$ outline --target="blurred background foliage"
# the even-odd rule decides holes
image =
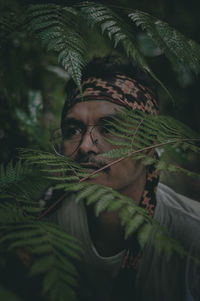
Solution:
[[[10,159],[17,160],[17,147],[39,148],[48,151],[50,147],[49,140],[52,130],[59,126],[61,110],[66,97],[64,89],[68,76],[65,70],[58,65],[56,53],[46,52],[37,41],[26,36],[24,32],[13,32],[8,42],[0,47],[0,104],[1,108],[0,115],[0,161],[6,164]],[[181,72],[177,75],[161,51],[140,28],[132,26],[141,50],[154,72],[170,91],[174,98],[175,104],[170,101],[168,95],[162,88],[158,87],[161,113],[173,116],[199,132],[200,124],[199,79],[181,65]],[[100,0],[99,2],[109,6],[124,19],[128,9],[139,9],[152,15],[166,22],[189,38],[199,42],[199,13],[197,0],[179,0],[175,1],[169,0],[155,0],[151,1],[145,0],[123,0],[104,1]],[[104,56],[111,53],[115,53],[109,40],[100,34],[98,29],[83,28],[89,41],[88,60],[95,56]],[[161,179],[180,192],[199,200],[199,181],[180,175],[173,174],[169,176],[163,172]],[[1,16],[9,11],[23,13],[23,7],[29,4],[42,3],[54,3],[70,5],[82,1],[61,1],[1,0],[0,5]],[[193,155],[180,155],[177,149],[165,155],[172,161],[196,172],[200,171],[199,159]]]

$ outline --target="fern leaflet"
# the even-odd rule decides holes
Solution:
[[[78,245],[76,240],[62,231],[60,227],[48,222],[32,222],[25,220],[20,223],[12,223],[5,225],[0,224],[1,236],[0,242],[1,250],[16,251],[20,254],[21,251],[26,252],[29,256],[32,263],[29,266],[30,272],[30,276],[36,276],[43,275],[43,293],[47,296],[49,296],[49,300],[62,300],[66,299],[73,300],[77,300],[75,289],[77,286],[77,281],[78,275],[74,262],[80,261],[80,248]]]
[[[62,7],[58,5],[54,4],[50,4],[44,5],[40,5],[33,5],[29,6],[28,11],[28,17],[30,20],[29,27],[30,31],[34,33],[39,39],[44,47],[46,47],[48,51],[53,50],[58,53],[58,62],[64,67],[67,72],[73,79],[81,91],[81,71],[86,62],[86,45],[85,41],[78,31],[76,26],[78,17],[76,10],[70,7]]]
[[[98,215],[105,210],[116,210],[121,209],[120,216],[125,228],[125,236],[127,237],[131,235],[136,231],[140,237],[139,242],[143,248],[144,246],[150,238],[154,244],[159,246],[159,249],[165,250],[165,246],[167,253],[175,251],[180,253],[182,255],[187,254],[183,247],[175,240],[171,238],[167,230],[160,226],[157,221],[151,218],[146,210],[137,206],[135,202],[127,197],[122,195],[116,191],[109,187],[105,187],[100,185],[84,182],[84,183],[79,182],[70,180],[68,181],[66,176],[66,180],[60,184],[59,182],[59,177],[57,177],[55,182],[59,183],[54,186],[58,189],[62,188],[69,193],[75,193],[75,201],[80,201],[84,199],[87,205],[94,203],[95,207],[96,215]],[[159,235],[153,235],[156,233],[160,233],[164,236],[161,240]],[[49,154],[47,157],[47,162],[51,160]],[[28,151],[26,151],[26,157],[28,160]],[[30,157],[33,158],[32,151],[30,153]],[[64,160],[61,156],[57,160]],[[57,171],[59,165],[56,168]],[[76,171],[78,173],[78,167]],[[49,176],[51,177],[52,172]],[[54,156],[52,154],[52,159]],[[44,168],[41,166],[42,170]],[[37,155],[40,157],[40,154]]]
[[[187,68],[191,70],[197,74],[200,70],[200,46],[195,42],[186,38],[186,37],[171,27],[166,23],[152,16],[147,13],[137,10],[136,10],[128,15],[131,19],[137,26],[141,26],[158,46],[165,54],[172,64],[176,71],[180,71],[180,62]]]

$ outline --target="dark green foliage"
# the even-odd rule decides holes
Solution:
[[[61,69],[56,69],[57,60],[65,70],[64,79],[72,77],[81,91],[81,78],[82,70],[90,57],[90,48],[95,49],[96,45],[90,45],[86,32],[90,32],[90,28],[95,28],[102,40],[102,48],[109,43],[121,55],[128,58],[131,63],[137,64],[159,82],[160,80],[139,48],[137,36],[138,31],[137,26],[141,25],[141,30],[147,33],[152,41],[161,49],[176,71],[189,70],[195,74],[199,72],[200,49],[197,43],[185,37],[166,23],[142,11],[132,9],[124,11],[123,16],[105,4],[93,2],[70,3],[53,2],[48,4],[19,5],[19,10],[12,6],[0,16],[0,67],[0,99],[3,109],[1,118],[5,129],[3,133],[13,141],[20,130],[22,135],[16,137],[17,143],[24,134],[29,136],[28,145],[32,147],[36,145],[46,149],[45,135],[40,134],[45,124],[40,123],[42,114],[51,106],[52,111],[56,111],[64,99],[57,84],[54,86],[55,78],[50,76],[51,70],[61,77]],[[81,253],[78,242],[63,232],[60,227],[41,218],[46,216],[47,208],[40,208],[39,202],[45,189],[53,184],[56,189],[61,189],[68,193],[76,193],[76,202],[86,201],[87,205],[94,203],[97,217],[104,210],[120,210],[121,221],[125,228],[126,238],[137,232],[141,249],[151,238],[158,252],[164,250],[169,256],[175,251],[182,256],[187,254],[180,244],[172,239],[168,232],[163,228],[132,200],[107,187],[87,183],[83,178],[99,176],[97,175],[86,175],[83,169],[69,159],[36,150],[22,150],[21,155],[25,163],[19,162],[15,164],[11,162],[6,166],[1,165],[0,176],[0,188],[1,192],[0,205],[0,268],[2,276],[8,269],[8,282],[1,278],[0,296],[2,300],[27,300],[22,288],[39,278],[40,284],[33,294],[34,300],[77,300],[76,294],[79,274],[77,268]],[[152,116],[141,113],[126,112],[126,116],[116,115],[110,123],[110,132],[116,139],[108,139],[115,149],[103,155],[111,158],[122,159],[128,156],[143,160],[146,165],[155,163],[158,170],[173,172],[181,171],[198,179],[199,174],[173,164],[167,154],[175,151],[179,154],[192,153],[199,154],[199,135],[173,118],[164,116]],[[16,289],[9,281],[15,267],[9,264],[12,257],[14,262],[18,259],[21,263],[19,270],[26,270],[27,275],[22,280],[22,284]],[[159,161],[149,155],[149,151],[157,147],[161,154]],[[10,157],[4,150],[4,162]],[[40,103],[32,101],[32,98],[38,99],[39,95]],[[96,53],[101,53],[101,49],[96,49]],[[50,54],[42,51],[44,47]],[[52,93],[56,95],[55,102]],[[12,132],[7,129],[12,126]],[[55,121],[50,120],[51,126]],[[9,110],[9,115],[4,116]]]
[[[172,64],[175,70],[180,73],[183,72],[183,66],[197,74],[200,70],[200,47],[195,41],[189,40],[183,35],[173,28],[168,25],[167,23],[160,20],[148,14],[138,10],[136,10],[128,15],[136,24],[137,26],[141,26],[143,30],[145,30],[150,37],[158,46],[165,54]]]
[[[180,171],[199,179],[199,174],[192,172],[181,167],[170,164],[165,155],[170,149],[176,149],[181,153],[186,151],[188,152],[196,152],[198,155],[200,151],[199,144],[200,138],[199,134],[193,131],[189,127],[169,116],[164,116],[160,115],[156,116],[146,114],[142,112],[136,112],[127,110],[125,113],[120,113],[112,117],[113,121],[108,122],[111,127],[110,132],[114,135],[115,139],[106,139],[113,145],[113,149],[102,155],[108,158],[116,158],[130,156],[134,157],[136,159],[144,159],[144,163],[148,165],[157,162],[157,169],[163,171],[167,171],[171,172]],[[161,155],[158,161],[147,153],[156,148]]]
[[[28,166],[26,165],[22,165],[20,161],[18,161],[14,167],[12,162],[9,162],[8,166],[6,167],[2,165],[0,167],[0,178],[1,176],[0,183],[0,191],[3,192],[3,191],[8,189],[10,185],[16,184],[19,181],[25,178],[26,175],[30,173],[30,170]]]
[[[73,263],[73,260],[80,260],[78,253],[80,250],[75,239],[69,236],[65,233],[57,226],[51,223],[45,222],[28,222],[27,218],[22,222],[0,225],[0,229],[2,236],[0,240],[1,246],[1,250],[14,251],[23,251],[27,253],[27,258],[29,255],[29,262],[26,262],[29,268],[29,277],[43,275],[42,293],[49,296],[49,300],[65,300],[66,298],[70,300],[77,300],[74,291],[77,286],[77,281],[78,273]]]
[[[9,39],[13,32],[22,29],[25,24],[25,16],[23,13],[21,16],[12,12],[7,12],[9,13],[5,13],[0,16],[0,36],[1,40],[0,49],[4,44],[8,39]]]
[[[2,219],[7,219],[9,214],[9,210],[13,211],[18,211],[21,215],[25,214],[31,216],[29,217],[35,218],[43,209],[38,207],[38,200],[43,193],[44,189],[49,186],[49,181],[41,177],[41,175],[36,168],[33,172],[29,165],[23,164],[19,160],[15,165],[15,167],[11,161],[5,168],[2,164],[1,167],[1,173],[0,188],[1,194],[0,199],[3,207],[7,214],[6,214],[2,213]],[[4,203],[6,204],[8,202],[4,207]]]
[[[17,296],[9,290],[1,285],[0,288],[0,295],[3,301],[4,300],[8,300],[17,301],[21,301],[22,299]]]
[[[151,218],[146,210],[138,207],[134,200],[122,195],[111,188],[89,183],[83,181],[84,174],[82,168],[80,167],[72,161],[64,157],[59,157],[53,154],[45,153],[32,150],[22,150],[21,156],[32,164],[36,164],[41,166],[41,171],[49,174],[47,177],[55,182],[55,189],[62,189],[67,192],[67,194],[75,192],[76,196],[75,201],[78,202],[86,199],[87,206],[93,203],[95,204],[95,211],[97,216],[105,210],[114,210],[121,209],[120,217],[125,229],[125,236],[128,237],[137,231],[141,248],[143,248],[150,238],[158,249],[159,251],[163,250],[170,256],[174,250],[181,255],[188,254],[181,246],[180,243],[171,238],[167,230],[159,226],[159,225],[155,220]],[[119,147],[114,155],[121,155]],[[161,164],[157,167],[162,170],[166,166]],[[139,154],[143,152],[143,148],[137,150]],[[49,169],[43,168],[42,165],[52,167]],[[134,136],[137,142],[138,133]],[[135,147],[135,144],[131,142],[131,146]],[[142,159],[138,155],[135,159]],[[168,133],[172,130],[169,126]],[[115,119],[120,121],[121,116],[120,117]],[[118,126],[116,122],[111,125],[116,124],[116,128]],[[126,120],[131,120],[126,116]],[[141,157],[146,159],[146,155]],[[133,119],[132,115],[132,121],[138,121]],[[196,133],[192,134],[196,137]],[[145,162],[148,164],[153,162]],[[166,136],[167,134],[167,127],[166,129]],[[174,139],[170,141],[173,143]],[[126,157],[127,153],[123,155]],[[130,123],[128,125],[130,129]]]
[[[1,189],[1,193],[0,214],[0,258],[9,258],[10,254],[16,254],[22,261],[27,270],[27,276],[30,284],[42,274],[41,289],[41,293],[44,297],[44,301],[47,295],[49,300],[77,300],[75,292],[77,285],[78,274],[76,266],[80,259],[80,248],[76,240],[62,231],[60,227],[46,221],[38,221],[38,215],[45,209],[39,207],[38,196],[50,182],[43,178],[41,174],[25,164],[23,165],[19,161],[14,167],[11,161],[6,168],[1,167]],[[2,293],[1,297],[9,293],[6,289],[2,287]],[[0,264],[1,273],[4,273],[4,264]],[[18,287],[15,289],[17,294],[22,295]],[[12,282],[10,284],[12,289]]]
[[[81,83],[81,71],[85,64],[86,50],[86,44],[84,40],[78,31],[77,24],[77,11],[71,7],[63,7],[53,4],[48,4],[46,5],[33,5],[29,7],[27,11],[28,19],[30,19],[29,28],[30,31],[35,33],[38,38],[41,41],[42,45],[46,47],[48,51],[53,50],[58,53],[58,61],[67,71],[68,75],[72,77],[75,82],[81,90],[80,81]]]
[[[152,71],[150,67],[147,63],[144,56],[142,54],[139,49],[132,31],[129,27],[127,23],[116,14],[109,8],[99,3],[89,2],[83,2],[80,6],[83,15],[91,27],[97,25],[101,28],[102,34],[106,33],[110,39],[114,42],[114,48],[119,44],[123,47],[124,52],[125,52],[127,57],[132,61],[138,64],[144,71],[149,73],[166,91],[171,98],[170,93],[159,79],[155,75]]]
[[[103,34],[105,33],[114,43],[114,47],[121,45],[130,60],[135,62],[154,77],[164,88],[164,86],[154,74],[139,49],[131,27],[118,15],[108,7],[100,3],[90,2],[82,2],[81,4],[68,6],[64,6],[55,4],[40,4],[28,6],[19,22],[22,30],[23,25],[27,25],[25,30],[30,34],[34,34],[38,38],[42,45],[46,47],[48,51],[53,50],[57,52],[58,62],[62,65],[81,90],[81,71],[87,61],[87,49],[88,45],[81,27],[85,19],[85,26],[96,26],[100,28]],[[127,15],[138,25],[142,25],[142,29],[146,30],[155,43],[165,52],[167,56],[177,69],[179,60],[182,65],[196,72],[199,72],[199,45],[193,41],[189,40],[166,24],[141,11],[135,11]],[[10,13],[2,17],[1,25],[2,38],[7,37],[8,31],[12,31],[20,17]]]
[[[120,43],[123,45],[124,49],[128,56],[129,56],[141,66],[145,69],[150,72],[150,69],[146,62],[144,58],[137,47],[136,43],[134,43],[134,38],[128,25],[116,14],[109,8],[99,3],[87,2],[80,5],[81,12],[82,12],[84,17],[88,23],[92,26],[98,25],[101,28],[102,34],[107,34],[110,39],[114,41],[114,48]]]

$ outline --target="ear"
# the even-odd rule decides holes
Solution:
[[[154,157],[155,153],[155,148],[153,148],[150,150],[149,151],[147,154],[152,158]]]
[[[152,144],[152,148],[150,149],[145,151],[145,155],[149,158],[156,159],[158,159],[158,155],[155,148],[153,146],[154,145],[157,143],[155,142]],[[150,161],[149,164],[147,162],[147,166],[150,164],[150,165],[154,162],[150,163]]]

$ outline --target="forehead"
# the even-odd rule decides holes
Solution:
[[[87,101],[78,103],[73,106],[67,113],[65,117],[65,119],[70,118],[72,118],[83,121],[83,122],[88,124],[92,124],[96,122],[101,118],[110,115],[115,114],[118,112],[123,111],[123,107],[117,104],[107,101],[97,101],[93,100],[95,101]]]

